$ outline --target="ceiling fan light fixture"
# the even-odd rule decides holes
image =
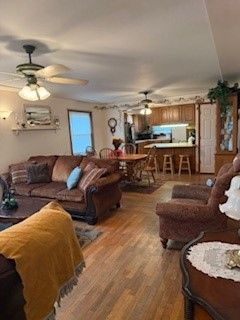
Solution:
[[[144,108],[140,110],[140,114],[145,115],[149,115],[153,112],[152,111],[148,106],[149,105],[145,105],[145,107]]]
[[[50,93],[46,88],[42,87],[37,84],[28,84],[22,88],[18,93],[20,97],[26,100],[31,101],[43,100],[47,99],[50,95]]]

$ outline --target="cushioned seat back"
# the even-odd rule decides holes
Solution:
[[[49,172],[50,176],[52,176],[53,168],[57,159],[57,156],[53,155],[47,156],[43,156],[39,155],[41,156],[32,156],[27,160],[29,161],[40,164],[41,163],[47,163],[47,164],[49,168]]]
[[[217,176],[215,183],[211,191],[211,193],[208,201],[208,205],[212,207],[212,208],[216,213],[219,212],[219,204],[225,203],[227,199],[227,198],[225,195],[225,191],[227,191],[229,189],[232,178],[237,174],[236,172],[229,170],[231,171],[226,173],[219,176]]]
[[[81,164],[83,156],[59,156],[57,159],[53,168],[52,177],[52,181],[59,182],[66,182],[69,175],[73,169]]]
[[[81,164],[81,167],[84,169],[88,163],[93,162],[98,168],[102,168],[106,169],[106,171],[105,175],[111,174],[119,170],[119,165],[118,161],[110,159],[102,159],[91,157],[92,158],[86,157],[84,157]]]

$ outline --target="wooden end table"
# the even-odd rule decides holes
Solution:
[[[18,207],[17,209],[7,211],[0,208],[0,223],[12,223],[14,224],[20,222],[24,220],[41,209],[42,207],[51,201],[51,199],[47,200],[48,199],[42,199],[31,197],[32,198],[24,197],[17,197]]]
[[[216,278],[210,277],[195,268],[186,257],[190,248],[197,243],[213,241],[219,241],[234,244],[240,244],[240,239],[238,235],[238,229],[233,230],[210,232],[203,233],[196,239],[192,241],[183,248],[181,256],[181,267],[183,275],[183,287],[182,287],[185,300],[185,320],[206,320],[210,319],[219,320],[240,320],[240,282],[234,282],[236,281],[220,278]],[[240,269],[239,271],[239,278],[240,276]]]

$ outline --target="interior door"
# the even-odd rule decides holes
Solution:
[[[201,104],[200,107],[200,173],[215,173],[215,156],[216,132],[216,104]]]

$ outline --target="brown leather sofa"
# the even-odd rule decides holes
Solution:
[[[118,185],[122,175],[118,171],[118,163],[112,160],[104,160],[92,158],[88,158],[79,156],[37,156],[35,157],[30,157],[28,161],[39,163],[48,163],[52,177],[52,181],[48,183],[36,184],[29,184],[24,183],[14,185],[16,194],[20,197],[37,197],[49,199],[57,199],[63,206],[67,210],[76,218],[84,218],[88,223],[92,224],[97,222],[98,217],[102,216],[106,211],[114,206],[119,206],[121,198],[121,192]],[[0,254],[0,320],[26,320],[24,309],[25,301],[23,295],[23,288],[20,277],[16,271],[14,261],[7,259]],[[85,197],[80,190],[76,188],[70,191],[66,190],[66,181],[68,176],[72,169],[78,165],[86,166],[90,161],[95,163],[99,167],[108,169],[105,176],[96,180],[87,190]],[[8,173],[1,176],[9,183],[11,183],[10,175]]]
[[[119,182],[121,179],[121,175],[118,170],[118,163],[113,160],[106,160],[94,158],[90,158],[81,156],[70,156],[64,155],[62,156],[33,156],[28,159],[28,162],[39,163],[47,163],[50,171],[51,179],[50,183],[36,183],[32,184],[22,183],[13,185],[15,193],[18,197],[28,197],[48,199],[56,199],[73,217],[83,219],[90,224],[95,224],[99,217],[103,216],[107,211],[115,206],[120,207],[121,191],[119,188]],[[94,162],[97,167],[106,169],[106,174],[89,186],[85,194],[77,187],[71,190],[67,190],[66,183],[67,179],[71,171],[77,166],[85,167],[90,162]],[[11,175],[8,173],[1,176],[11,184]]]

